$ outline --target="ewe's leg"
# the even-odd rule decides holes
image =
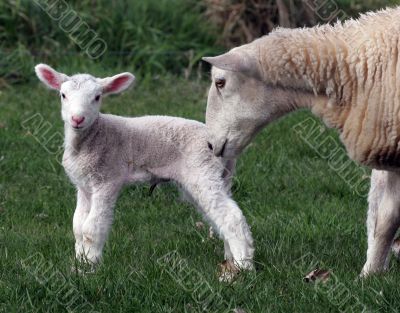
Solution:
[[[374,236],[375,231],[376,221],[378,209],[384,194],[386,183],[387,185],[387,171],[383,171],[373,170],[371,174],[371,185],[368,198],[368,207],[367,220],[366,222],[367,226],[368,246],[367,255],[367,259],[369,259],[372,251],[373,251],[372,247],[374,246],[375,234]]]
[[[395,235],[400,223],[400,174],[392,172],[374,171],[371,180],[371,189],[369,198],[370,204],[367,221],[368,233],[368,245],[367,260],[363,268],[361,275],[366,276],[372,273],[384,270],[388,264],[389,254],[390,248]]]
[[[101,259],[102,251],[113,221],[113,208],[118,196],[120,189],[120,185],[114,186],[109,185],[102,188],[91,196],[91,208],[88,216],[82,227],[83,235],[83,246],[86,260],[94,264],[98,263]]]
[[[77,259],[81,259],[83,254],[83,240],[82,227],[89,213],[91,203],[90,194],[86,192],[81,189],[78,189],[77,196],[77,204],[75,212],[73,218],[73,230],[75,238],[75,251]]]

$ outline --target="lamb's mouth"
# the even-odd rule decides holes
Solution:
[[[83,128],[83,126],[73,126],[72,124],[72,126],[75,130],[79,130]]]
[[[214,150],[214,153],[216,157],[223,157],[223,155],[225,151],[226,146],[228,141],[226,138],[221,148],[218,150]],[[215,149],[215,147],[213,148]]]

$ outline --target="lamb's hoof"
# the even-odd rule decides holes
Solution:
[[[92,267],[93,268],[87,269],[83,269],[82,267],[73,265],[71,267],[71,273],[77,274],[82,276],[87,275],[94,274],[96,271],[96,269]]]
[[[96,272],[97,266],[96,264],[84,262],[80,262],[76,260],[75,264],[71,266],[71,273],[72,273],[83,276],[86,275],[94,274]]]
[[[226,260],[219,264],[220,270],[218,275],[220,283],[221,282],[228,283],[232,283],[237,277],[239,275],[240,271],[239,267],[231,260]]]
[[[365,268],[365,265],[358,277],[360,278],[358,279],[363,279],[367,278],[370,274],[370,271]]]

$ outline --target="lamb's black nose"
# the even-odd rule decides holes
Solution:
[[[213,147],[211,143],[209,142],[207,142],[208,146],[208,147],[212,152],[213,148]]]

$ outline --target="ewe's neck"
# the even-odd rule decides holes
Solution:
[[[313,29],[279,30],[272,33],[255,41],[253,49],[254,53],[258,54],[260,61],[261,74],[262,78],[266,83],[281,87],[310,92],[320,96],[326,96],[337,99],[341,99],[342,90],[346,77],[345,71],[339,71],[346,61],[344,57],[348,52],[348,46],[344,41],[333,36],[332,31],[326,27],[320,27]],[[346,65],[343,69],[347,69]]]
[[[264,108],[259,111],[268,112],[268,116],[265,116],[267,123],[299,109],[313,109],[317,105],[321,103],[326,103],[327,98],[323,96],[315,96],[312,92],[301,90],[274,86],[266,84],[266,93],[264,97],[267,101],[263,104]]]

